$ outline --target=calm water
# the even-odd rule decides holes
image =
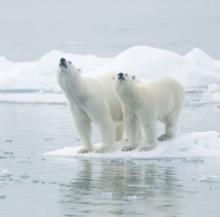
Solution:
[[[96,217],[107,216],[111,217],[118,216],[183,217],[208,217],[218,217],[220,210],[219,204],[220,194],[220,171],[219,167],[220,159],[187,159],[143,160],[87,160],[67,158],[45,157],[42,153],[67,146],[80,144],[74,128],[68,108],[64,105],[8,104],[1,103],[0,108],[0,186],[0,217],[46,217],[50,216],[57,217],[85,216]],[[202,106],[187,106],[183,115],[184,119],[180,129],[185,132],[204,130],[220,130],[219,105],[204,105]],[[94,141],[98,140],[96,131]],[[210,116],[206,115],[209,110]]]

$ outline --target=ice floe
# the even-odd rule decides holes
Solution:
[[[175,138],[171,140],[164,142],[159,142],[157,147],[150,151],[144,152],[140,152],[138,149],[133,151],[127,152],[122,152],[121,149],[124,144],[120,142],[115,145],[114,149],[111,153],[107,153],[99,154],[93,152],[85,154],[79,154],[78,151],[80,148],[79,146],[67,147],[45,153],[43,155],[50,156],[68,157],[79,158],[99,158],[103,159],[107,158],[112,159],[145,159],[176,158],[195,158],[216,157],[220,157],[220,134],[215,131],[208,131],[206,132],[196,132],[185,134],[179,135]],[[100,145],[97,143],[96,147]]]

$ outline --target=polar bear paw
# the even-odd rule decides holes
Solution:
[[[91,152],[92,150],[92,148],[86,147],[81,147],[83,148],[79,149],[78,153],[82,154]]]
[[[166,134],[162,134],[164,135],[159,136],[158,140],[160,141],[164,141],[168,140],[172,138],[172,135]]]
[[[124,152],[131,151],[135,149],[136,148],[130,145],[127,145],[123,147],[122,150]]]
[[[149,151],[154,149],[156,147],[152,145],[147,145],[149,146],[144,146],[139,149],[139,151]]]
[[[99,153],[105,153],[110,151],[110,149],[106,147],[103,147],[99,148],[94,152]]]

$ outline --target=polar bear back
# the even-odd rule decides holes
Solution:
[[[163,78],[161,79],[144,85],[144,87],[148,93],[153,96],[154,100],[154,101],[157,105],[156,106],[158,116],[159,117],[157,118],[162,120],[171,113],[178,111],[182,108],[184,100],[185,92],[184,94],[184,89],[180,83],[175,80],[171,78]]]

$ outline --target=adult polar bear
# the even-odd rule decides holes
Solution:
[[[169,78],[164,78],[154,82],[147,84],[136,81],[134,75],[132,77],[125,73],[120,72],[122,73],[118,73],[117,77],[114,82],[114,87],[117,94],[122,104],[124,114],[125,128],[126,134],[128,138],[128,145],[122,148],[123,151],[128,151],[133,149],[137,147],[137,130],[141,125],[143,130],[144,136],[144,144],[141,150],[145,151],[154,148],[156,144],[156,137],[155,133],[156,125],[156,121],[158,120],[165,123],[165,134],[161,135],[158,139],[162,141],[170,138],[174,136],[178,118],[182,109],[184,101],[184,89],[178,82],[173,79]]]
[[[109,150],[114,143],[115,139],[117,141],[122,139],[123,135],[122,112],[120,103],[115,93],[112,88],[112,83],[113,81],[111,73],[103,75],[96,79],[82,77],[80,70],[75,67],[71,62],[61,57],[58,70],[58,83],[68,99],[70,107],[75,123],[78,132],[80,137],[82,147],[79,152],[84,153],[92,151],[93,149],[91,142],[91,122],[94,121],[97,125],[101,133],[102,139],[102,144],[101,148],[96,151],[98,152],[105,152]]]

